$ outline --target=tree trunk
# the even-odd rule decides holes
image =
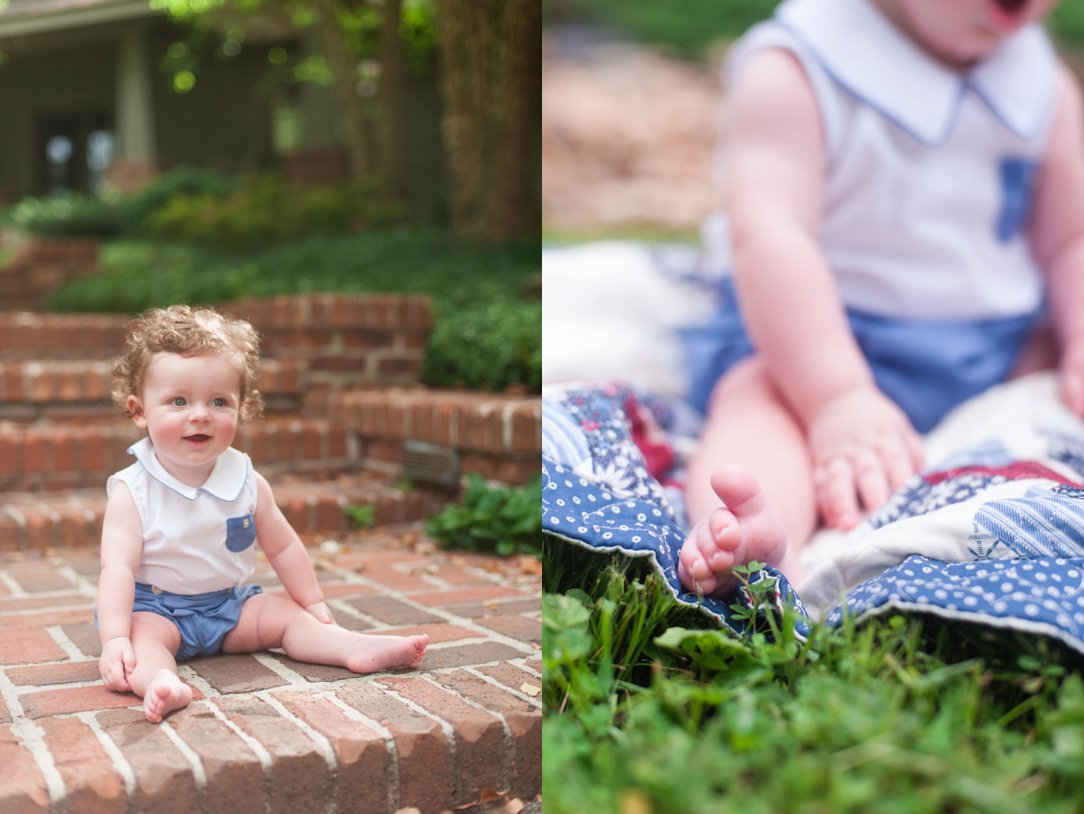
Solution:
[[[347,146],[351,176],[355,180],[363,180],[371,169],[371,161],[368,148],[369,136],[364,111],[364,101],[358,92],[358,81],[356,63],[349,51],[342,29],[337,18],[335,0],[313,0],[319,19],[319,28],[324,45],[326,58],[334,80],[335,92],[346,126]]]
[[[438,10],[441,87],[444,104],[443,134],[449,169],[452,224],[455,233],[465,238],[489,242],[540,235],[540,211],[537,155],[541,113],[541,24],[539,0],[440,0]]]
[[[384,0],[380,45],[381,51],[381,69],[379,86],[380,170],[385,194],[392,200],[406,201],[408,197],[406,167],[404,101],[406,97],[405,48],[400,32],[401,0]]]

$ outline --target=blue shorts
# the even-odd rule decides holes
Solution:
[[[181,661],[204,655],[212,655],[221,651],[222,642],[228,633],[237,626],[244,602],[263,591],[259,585],[250,585],[193,595],[186,595],[155,591],[151,586],[136,583],[133,612],[151,612],[167,618],[176,624],[181,634],[181,643],[175,658]]]
[[[931,429],[950,409],[1007,378],[1037,324],[1040,313],[1001,319],[956,322],[890,319],[848,309],[848,319],[859,346],[869,363],[878,387],[908,415],[916,430],[925,433]],[[684,331],[684,342],[691,375],[689,402],[704,414],[715,384],[735,363],[755,352],[742,321],[732,283],[728,277],[720,285],[722,306],[706,325]]]

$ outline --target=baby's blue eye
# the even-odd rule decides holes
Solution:
[[[176,397],[172,399],[171,403],[173,406],[182,407],[186,405],[186,399],[183,397]]]
[[[212,401],[212,406],[219,408],[227,407],[227,399],[219,397]]]

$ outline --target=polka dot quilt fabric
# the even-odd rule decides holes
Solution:
[[[1009,424],[1009,429],[970,443],[911,480],[833,552],[823,558],[794,592],[781,573],[768,568],[756,578],[777,580],[779,602],[793,602],[802,613],[838,626],[846,613],[859,618],[894,611],[919,613],[996,628],[1048,636],[1084,654],[1084,423],[1055,409]],[[544,532],[559,540],[593,550],[648,558],[681,602],[699,606],[713,618],[738,630],[729,605],[744,602],[740,595],[726,602],[689,594],[677,578],[676,565],[686,526],[681,500],[683,438],[673,434],[672,410],[617,384],[549,389],[543,399],[542,519]]]

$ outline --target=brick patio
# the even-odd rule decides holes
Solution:
[[[361,630],[429,633],[431,644],[420,670],[359,677],[339,669],[300,664],[274,653],[199,659],[182,666],[182,675],[198,692],[193,703],[158,727],[144,722],[136,696],[108,692],[97,677],[98,639],[91,621],[106,476],[131,462],[125,449],[139,436],[108,402],[109,359],[119,353],[126,317],[0,312],[0,766],[0,811],[109,812],[370,812],[466,810],[478,799],[534,799],[541,790],[540,578],[535,560],[501,560],[439,551],[426,539],[419,523],[454,495],[422,482],[404,490],[403,445],[416,440],[451,450],[461,477],[470,472],[518,484],[538,470],[541,410],[539,398],[428,391],[415,382],[430,324],[428,302],[421,297],[309,295],[227,303],[222,310],[249,318],[264,337],[266,355],[259,382],[266,404],[265,419],[242,428],[236,441],[271,482],[281,508],[306,542],[338,622]],[[376,530],[355,533],[345,507],[372,506]],[[260,581],[275,591],[275,574],[265,569]]]
[[[503,560],[434,550],[417,527],[355,535],[354,541],[311,551],[337,622],[358,631],[427,632],[432,640],[420,670],[356,676],[343,669],[297,663],[276,652],[195,659],[181,666],[182,675],[197,691],[196,701],[158,726],[145,722],[136,696],[108,691],[97,677],[100,649],[92,615],[98,564],[95,550],[88,548],[0,555],[0,766],[0,811],[6,812],[283,812],[392,812],[408,806],[430,813],[475,802],[487,790],[531,800],[541,789],[540,634],[540,581],[532,560]],[[266,565],[258,576],[267,591],[281,588]]]

